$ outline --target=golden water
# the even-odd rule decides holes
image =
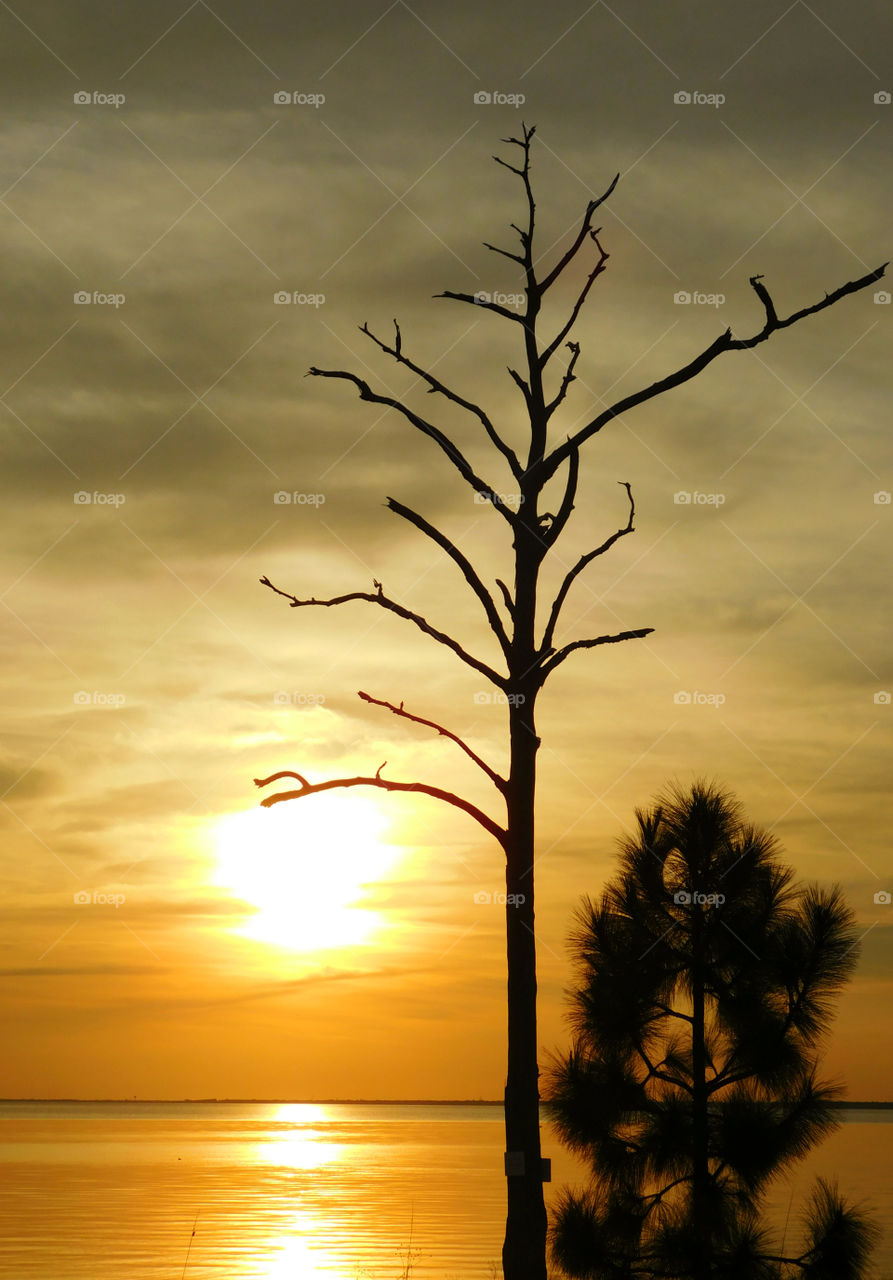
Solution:
[[[0,1276],[28,1280],[178,1280],[240,1280],[399,1280],[409,1262],[414,1280],[489,1280],[498,1270],[504,1219],[503,1137],[500,1108],[475,1106],[231,1103],[0,1103]],[[886,1234],[877,1256],[879,1277],[893,1277],[893,1112],[848,1112],[843,1125],[796,1174],[788,1244],[795,1243],[797,1208],[816,1174],[835,1177],[852,1197],[872,1200]],[[562,1182],[581,1179],[580,1167],[545,1130],[544,1149],[554,1160],[550,1198]],[[773,1217],[784,1222],[792,1184],[780,1184],[773,1194]]]

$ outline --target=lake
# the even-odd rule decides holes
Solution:
[[[0,1276],[34,1280],[400,1280],[409,1261],[415,1280],[490,1280],[498,1272],[504,1217],[502,1110],[496,1106],[414,1104],[0,1102]],[[788,1245],[795,1239],[798,1206],[815,1175],[835,1178],[850,1199],[871,1201],[884,1234],[876,1256],[878,1278],[893,1280],[893,1111],[863,1109],[843,1112],[841,1126],[772,1194],[772,1213],[783,1224],[791,1204]],[[581,1167],[555,1141],[546,1125],[543,1150],[554,1162],[550,1198],[564,1181],[581,1182]]]

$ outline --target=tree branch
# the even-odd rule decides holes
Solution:
[[[433,627],[423,616],[414,613],[385,595],[381,583],[375,582],[376,593],[352,592],[335,598],[320,600],[315,598],[301,599],[275,586],[265,575],[260,580],[261,584],[287,599],[293,608],[313,606],[330,607],[356,600],[362,600],[379,606],[414,624],[418,629],[452,650],[461,660],[484,676],[503,691],[508,692],[508,678],[501,675],[488,665],[467,652],[455,639]]]
[[[458,300],[494,312],[505,318],[523,325],[526,318],[518,312],[514,312],[500,304],[483,299],[478,295],[472,295],[445,290],[432,297]]]
[[[528,228],[522,239],[525,250],[525,259],[524,266],[527,284],[528,309],[525,319],[525,326],[528,336],[528,347],[532,337],[532,328],[540,303],[541,291],[536,278],[532,255],[535,220],[535,203],[530,178],[530,144],[535,131],[535,125],[528,129],[522,121],[522,140],[511,138],[506,140],[521,146],[524,153],[524,161],[521,176],[528,204]]]
[[[391,791],[413,792],[427,795],[440,800],[464,811],[472,817],[505,848],[507,841],[507,832],[482,811],[468,801],[448,791],[421,783],[409,783],[387,780],[381,777],[379,771],[375,776],[333,779],[323,783],[311,784],[299,775],[290,771],[280,771],[267,778],[254,780],[257,787],[264,787],[283,777],[296,777],[302,784],[299,789],[279,793],[265,797],[261,802],[262,807],[268,808],[279,803],[334,789],[358,786],[368,786]]]
[[[395,338],[394,346],[390,346],[374,334],[365,322],[359,330],[372,340],[381,350],[414,373],[428,385],[429,393],[438,393],[475,416],[479,419],[492,443],[496,446],[507,460],[514,475],[519,478],[522,472],[520,461],[514,452],[498,434],[486,412],[475,403],[452,391],[433,375],[402,354],[402,340],[398,322],[394,318]]]
[[[527,383],[515,369],[508,367],[508,372],[512,379],[520,389],[523,395],[528,412],[530,412],[532,402],[530,388]]]
[[[514,619],[515,611],[515,605],[508,588],[502,580],[497,578],[496,583],[500,589],[508,612],[511,618]]]
[[[389,496],[385,501],[388,508],[412,524],[438,545],[457,565],[471,588],[482,604],[490,625],[507,659],[511,652],[511,644],[493,599],[470,562],[448,537],[417,513]]]
[[[607,644],[612,644],[635,638],[642,638],[654,632],[654,628],[648,627],[589,639],[574,641],[558,650],[541,665],[541,680],[543,681],[573,652],[579,649],[590,648]]]
[[[617,482],[627,490],[630,507],[627,525],[619,529],[596,548],[582,556],[566,575],[552,606],[549,619],[544,633],[542,645],[543,649],[548,649],[552,644],[555,630],[562,607],[569,591],[576,578],[591,561],[609,550],[618,539],[634,531],[635,505],[629,482]],[[571,457],[580,455],[575,450]]]
[[[692,1016],[682,1013],[658,1001],[654,1001],[654,1007],[669,1017],[674,1017],[692,1024],[694,1020]]]
[[[311,366],[308,373],[312,376],[336,378],[350,381],[357,387],[360,399],[395,409],[420,432],[435,441],[469,485],[477,491],[486,493],[492,503],[513,526],[514,514],[500,499],[498,492],[478,476],[462,453],[442,431],[418,415],[397,399],[374,392],[364,380],[350,372],[338,370],[326,370]]]
[[[523,266],[525,265],[525,259],[521,256],[510,251],[505,250],[493,245],[488,242],[482,242],[489,250],[506,257]]]
[[[402,701],[398,707],[386,701],[377,699],[360,690],[358,696],[367,703],[388,709],[395,715],[434,729],[441,735],[448,738],[458,745],[473,762],[485,772],[500,792],[504,794],[508,785],[507,780],[496,772],[457,735],[434,721],[406,712]]]
[[[643,1200],[651,1200],[656,1202],[647,1208],[649,1213],[661,1199],[677,1186],[688,1182],[692,1179],[690,1174],[686,1174],[677,1178],[665,1186],[659,1191],[643,1195]]]
[[[539,285],[540,293],[545,293],[576,255],[590,230],[592,217],[597,208],[608,199],[613,192],[620,177],[619,172],[614,178],[602,196],[590,202],[587,208],[582,225],[572,246],[553,269]]]
[[[571,352],[571,357],[565,370],[559,390],[554,399],[545,407],[547,422],[566,396],[570,383],[575,380],[574,367],[580,355],[580,346],[578,342],[569,341],[565,344]]]
[[[549,548],[554,544],[564,528],[573,510],[577,490],[579,471],[579,452],[575,450],[569,458],[568,474],[564,494],[558,511],[548,528],[542,534],[543,540]]]
[[[648,1078],[655,1078],[674,1085],[691,1094],[693,1090],[689,1083],[660,1070],[662,1063],[655,1067],[641,1044],[635,1043],[634,1047],[648,1069]]]
[[[517,168],[506,161],[493,154],[492,159],[499,164],[505,167],[518,176],[523,176],[523,170]],[[502,141],[515,142],[518,140],[512,139],[505,139]],[[522,234],[519,228],[519,234]]]
[[[589,233],[599,250],[599,259],[583,287],[575,302],[568,319],[551,343],[539,356],[540,368],[544,368],[554,352],[570,331],[596,278],[601,274],[610,255],[603,248],[598,239],[599,228]]]
[[[751,282],[765,309],[766,319],[763,328],[750,339],[733,339],[731,329],[725,330],[713,343],[686,365],[647,387],[625,397],[600,413],[588,424],[553,452],[543,463],[544,481],[550,477],[573,448],[578,448],[613,419],[627,411],[693,378],[725,351],[749,349],[764,341],[776,331],[790,326],[806,316],[814,314],[832,305],[845,296],[863,289],[881,279],[888,264],[884,263],[872,272],[833,291],[817,303],[800,310],[783,320],[778,320],[771,300],[764,286],[755,284],[761,277],[752,277]]]

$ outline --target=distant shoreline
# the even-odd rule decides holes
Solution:
[[[290,1098],[121,1098],[0,1098],[0,1105],[8,1103],[71,1103],[148,1105],[157,1104],[220,1104],[233,1105],[246,1104],[269,1105],[333,1105],[502,1107],[502,1100],[462,1099],[399,1099],[331,1098],[296,1099]],[[876,1110],[893,1109],[893,1101],[846,1101],[831,1102],[831,1108],[844,1110],[867,1109]]]
[[[222,1104],[319,1105],[381,1105],[477,1106],[490,1107],[503,1105],[502,1100],[470,1099],[386,1099],[364,1098],[311,1098],[307,1099],[281,1098],[230,1098],[208,1097],[184,1098],[139,1098],[133,1097],[103,1098],[36,1098],[0,1098],[0,1105],[12,1102],[48,1103],[141,1104],[177,1103],[190,1104],[214,1103]]]

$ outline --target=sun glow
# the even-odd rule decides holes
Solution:
[[[278,1109],[275,1119],[274,1137],[267,1134],[257,1149],[255,1161],[298,1170],[315,1170],[338,1162],[346,1158],[346,1150],[343,1144],[325,1140],[325,1126],[329,1119],[329,1113],[321,1106],[314,1104],[283,1104]]]
[[[259,808],[228,815],[215,824],[213,834],[217,865],[214,881],[257,910],[237,931],[240,935],[299,952],[308,952],[361,944],[370,941],[385,923],[381,914],[363,905],[366,887],[392,869],[403,852],[380,839],[388,821],[367,797],[321,795],[284,803],[267,810]]]

